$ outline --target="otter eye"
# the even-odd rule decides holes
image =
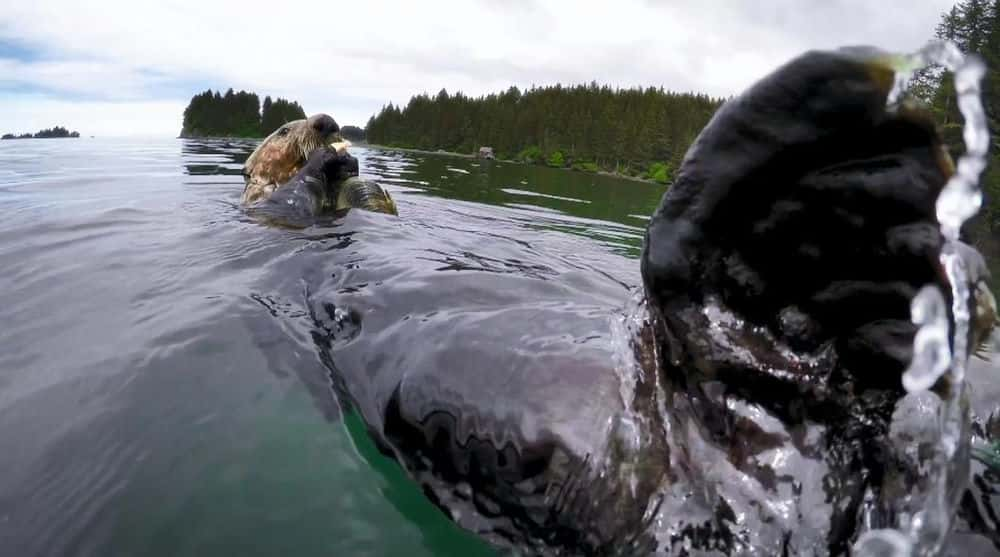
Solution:
[[[278,135],[281,136],[286,136],[289,132],[289,128],[285,127],[283,127],[278,130]]]

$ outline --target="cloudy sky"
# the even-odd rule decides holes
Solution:
[[[59,124],[89,135],[175,136],[180,131],[182,110],[192,95],[207,88],[234,88],[298,100],[309,113],[328,112],[342,124],[362,124],[386,102],[404,103],[413,93],[460,90],[475,95],[516,85],[597,82],[623,86],[650,85],[722,96],[734,94],[771,69],[804,50],[866,43],[897,51],[913,51],[929,39],[941,13],[950,8],[954,0],[526,0],[396,1],[360,0],[312,2],[302,0],[238,1],[27,0],[6,2],[0,13],[0,131],[33,131]]]

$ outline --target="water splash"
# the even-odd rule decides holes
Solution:
[[[914,342],[914,357],[903,378],[903,386],[909,392],[920,391],[930,389],[948,369],[951,364],[951,351],[949,345],[949,322],[944,299],[940,290],[933,286],[926,286],[912,299],[911,312],[913,322],[919,326]]]
[[[897,530],[889,529],[870,530],[855,543],[855,552],[859,555],[866,557],[905,557],[913,554],[914,548],[913,544],[909,537]]]
[[[934,64],[939,65],[954,73],[958,105],[964,119],[963,136],[966,152],[960,159],[956,171],[938,197],[936,210],[945,239],[957,241],[961,225],[979,210],[982,200],[982,195],[978,185],[979,176],[985,168],[989,144],[989,132],[981,100],[981,81],[986,71],[985,64],[977,56],[967,56],[955,45],[948,41],[933,41],[916,53],[898,58],[894,62],[897,71],[894,86],[888,97],[889,104],[897,104],[905,92],[913,73]]]
[[[898,403],[897,412],[920,397],[938,397],[927,391],[943,377],[948,377],[948,386],[929,422],[935,426],[929,441],[933,449],[931,457],[909,463],[918,480],[909,493],[894,503],[895,529],[872,530],[862,535],[855,546],[856,554],[864,556],[887,555],[898,556],[935,554],[940,551],[950,530],[952,517],[968,475],[968,410],[964,380],[969,351],[970,304],[969,271],[958,247],[961,225],[979,210],[982,200],[978,180],[986,164],[989,134],[980,98],[980,83],[985,71],[984,64],[976,56],[966,56],[953,43],[937,40],[915,54],[895,59],[896,80],[888,99],[891,105],[898,103],[914,71],[936,64],[953,73],[959,108],[964,118],[963,138],[967,152],[960,158],[956,170],[937,199],[936,212],[945,241],[940,258],[951,288],[953,327],[950,334],[945,295],[934,285],[925,286],[914,299],[911,307],[913,322],[919,326],[915,339],[913,360],[903,376],[903,386],[910,393]],[[914,447],[902,442],[894,443],[893,450],[904,454]]]

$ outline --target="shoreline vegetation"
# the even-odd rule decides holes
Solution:
[[[286,122],[306,118],[304,110],[297,102],[279,98],[272,101],[271,96],[266,96],[262,104],[256,93],[244,91],[235,92],[231,87],[225,94],[210,90],[194,95],[184,111],[182,128],[179,138],[234,138],[257,139],[266,137]]]
[[[523,91],[516,88],[475,98],[442,90],[434,97],[426,93],[413,96],[405,106],[389,104],[369,120],[366,130],[368,142],[390,148],[432,153],[443,151],[468,156],[482,147],[491,147],[497,159],[651,180],[669,185],[688,147],[724,100],[697,94],[669,92],[661,88],[614,89],[592,83],[588,85],[536,87]],[[982,211],[964,228],[973,242],[985,241],[1000,229],[1000,35],[1000,0],[960,0],[943,15],[935,31],[936,37],[954,42],[962,51],[979,55],[986,64],[982,98],[991,135],[988,165],[980,181],[984,195]],[[916,73],[910,92],[927,106],[955,162],[964,150],[962,138],[963,120],[958,107],[953,77],[938,66]]]
[[[568,169],[670,185],[688,148],[724,100],[697,93],[680,93],[653,87],[614,88],[593,82],[585,85],[533,87],[523,91],[516,87],[475,98],[442,89],[437,95],[421,94],[412,97],[405,106],[387,105],[369,119],[364,129],[345,125],[341,133],[346,139],[386,149],[474,158],[481,147],[489,147],[497,160]],[[979,55],[987,64],[982,97],[991,133],[989,162],[981,180],[984,197],[983,209],[966,228],[973,237],[982,237],[1000,229],[1000,93],[1000,0],[961,0],[941,18],[935,33],[938,38],[953,41],[961,50]],[[210,90],[195,96],[184,113],[183,138],[216,137],[257,139],[267,136],[285,122],[306,117],[299,103],[266,97],[262,107],[256,94],[229,89],[224,95]],[[934,67],[915,74],[910,91],[927,105],[955,161],[962,152],[962,122],[952,76]]]
[[[54,127],[41,130],[34,134],[28,133],[18,134],[8,133],[0,136],[0,140],[27,139],[67,138],[80,138],[80,133],[76,131],[71,131],[61,126]]]
[[[266,96],[262,104],[257,93],[244,91],[235,92],[231,87],[224,94],[210,89],[193,96],[183,114],[182,129],[178,137],[189,139],[238,139],[259,140],[265,138],[287,122],[306,118],[306,114],[302,106],[297,102],[279,98],[272,100],[270,96]],[[364,129],[356,126],[345,125],[341,129],[341,136],[352,141],[362,141],[364,137]]]
[[[689,146],[723,101],[702,94],[673,92],[658,88],[613,88],[592,83],[588,85],[534,87],[525,91],[512,87],[503,92],[473,98],[460,93],[450,94],[444,89],[434,96],[424,94],[413,96],[404,108],[389,104],[369,120],[365,130],[368,142],[386,147],[473,154],[481,147],[491,147],[497,159],[593,173],[602,173],[669,184]]]

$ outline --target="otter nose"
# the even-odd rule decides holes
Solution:
[[[313,116],[309,119],[311,125],[323,138],[338,132],[340,128],[333,118],[326,114],[318,114]]]

